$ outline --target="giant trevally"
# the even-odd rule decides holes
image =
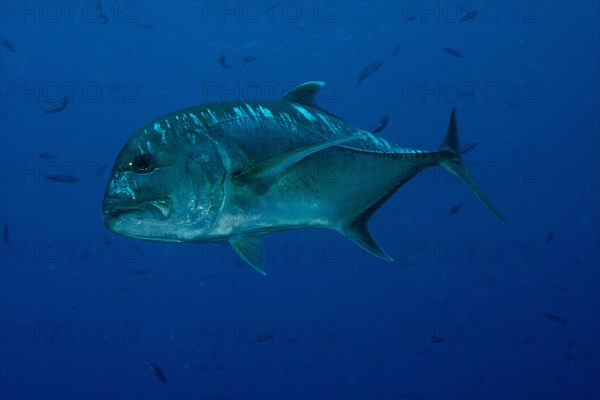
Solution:
[[[166,114],[142,126],[127,142],[115,161],[103,202],[104,221],[108,229],[122,235],[140,239],[168,242],[229,242],[242,258],[264,275],[260,238],[267,233],[300,228],[323,228],[336,230],[373,255],[388,260],[392,260],[372,236],[368,228],[368,220],[400,187],[427,167],[442,166],[466,184],[501,221],[506,221],[491,201],[479,188],[461,161],[455,109],[451,111],[449,124],[444,141],[436,152],[404,148],[356,127],[318,106],[315,97],[324,82],[308,82],[293,89],[278,101],[234,101],[201,105]]]

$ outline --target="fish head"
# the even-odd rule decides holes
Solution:
[[[208,234],[219,218],[224,199],[225,168],[217,144],[201,131],[186,132],[168,129],[165,124],[151,123],[136,132],[120,152],[114,164],[105,192],[103,204],[104,223],[109,230],[125,236],[148,240],[178,242],[201,240],[203,236]]]

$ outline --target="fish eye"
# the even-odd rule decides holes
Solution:
[[[155,162],[154,158],[149,154],[141,154],[135,158],[133,162],[130,164],[134,172],[142,174],[152,172],[155,168]]]

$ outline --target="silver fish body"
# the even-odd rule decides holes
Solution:
[[[462,166],[454,109],[444,143],[437,151],[425,151],[402,148],[355,126],[322,109],[316,104],[315,97],[323,82],[308,82],[292,90],[280,101],[225,102],[197,106],[165,115],[147,124],[134,134],[117,158],[106,191],[103,207],[105,223],[110,230],[123,235],[148,240],[175,242],[197,242],[228,241],[243,258],[260,272],[265,273],[259,241],[261,236],[269,232],[306,228],[323,228],[336,230],[376,256],[392,259],[379,247],[366,226],[373,213],[405,183],[425,168],[441,165],[459,177],[504,222],[499,212]]]

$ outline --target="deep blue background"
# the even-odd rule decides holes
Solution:
[[[479,12],[472,21],[457,23],[457,3],[385,2],[273,3],[185,2],[102,2],[108,24],[81,15],[87,2],[76,3],[72,20],[64,3],[3,2],[1,36],[11,42],[17,52],[1,48],[1,218],[10,233],[1,246],[0,397],[5,398],[170,398],[174,399],[235,398],[398,398],[583,399],[599,397],[599,221],[598,217],[599,41],[598,2],[522,2],[476,3]],[[500,224],[466,188],[438,169],[428,170],[401,189],[372,219],[371,231],[395,261],[391,263],[372,257],[333,231],[298,231],[266,237],[271,252],[266,278],[239,264],[228,246],[149,243],[118,237],[104,229],[100,208],[109,168],[126,139],[141,125],[164,113],[202,102],[252,98],[277,99],[293,85],[310,79],[329,82],[319,100],[323,107],[368,130],[386,113],[391,121],[381,136],[409,148],[435,149],[442,140],[450,109],[456,105],[462,142],[478,142],[479,146],[465,157],[479,182],[510,221],[510,229]],[[66,94],[70,85],[76,85],[69,106],[61,113],[45,114],[39,110]],[[41,175],[55,167],[82,179],[75,184],[45,182]],[[382,58],[384,65],[357,88],[355,82],[362,67]],[[163,369],[169,384],[161,384],[144,364],[147,359]],[[456,90],[471,83],[477,84],[471,97],[456,98]],[[440,51],[447,46],[464,53],[460,59]],[[274,338],[256,343],[257,327]],[[234,68],[222,69],[217,60],[223,53]],[[464,202],[462,211],[448,217],[449,208]],[[109,167],[98,179],[93,172],[108,162]],[[543,314],[559,315],[567,324],[556,323]],[[38,159],[40,152],[53,152],[56,159]],[[243,56],[257,57],[241,70]],[[143,268],[152,269],[142,276],[129,273]],[[102,88],[96,102],[93,88]]]

